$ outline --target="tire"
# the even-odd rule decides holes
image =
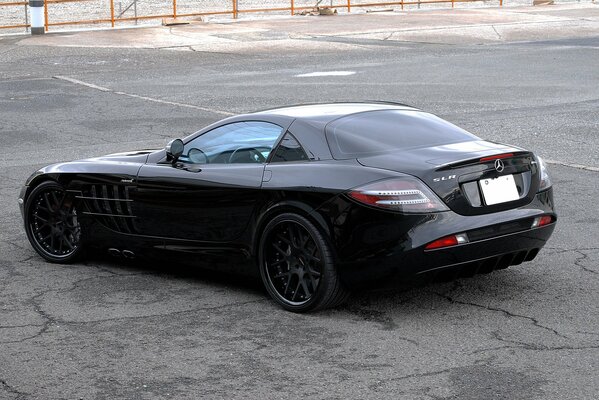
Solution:
[[[55,263],[71,263],[83,255],[83,249],[81,242],[81,227],[78,219],[77,212],[72,200],[67,194],[63,186],[53,181],[47,181],[36,186],[28,197],[24,209],[24,223],[27,236],[34,250],[47,261]]]
[[[336,271],[333,254],[327,240],[319,230],[305,217],[292,213],[285,213],[275,217],[267,224],[262,233],[259,246],[259,267],[263,283],[271,297],[286,310],[299,313],[337,306],[348,298],[349,293],[340,280]]]

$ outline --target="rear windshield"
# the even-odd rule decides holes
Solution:
[[[333,157],[337,159],[356,158],[424,146],[434,146],[474,140],[478,138],[464,130],[440,118],[425,112],[409,110],[380,110],[354,114],[340,118],[330,123],[326,128],[326,135]]]

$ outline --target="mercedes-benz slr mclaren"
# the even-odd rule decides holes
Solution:
[[[272,298],[287,310],[301,312],[334,306],[344,301],[352,287],[435,271],[460,270],[469,274],[486,272],[533,260],[553,232],[556,220],[550,180],[544,160],[527,150],[482,139],[430,113],[396,103],[371,102],[305,105],[280,108],[225,118],[183,139],[172,140],[165,149],[136,151],[46,166],[33,174],[25,184],[19,198],[27,236],[33,248],[49,262],[71,263],[91,251],[103,251],[128,258],[163,256],[175,263],[180,261],[214,268],[241,266],[259,275]]]

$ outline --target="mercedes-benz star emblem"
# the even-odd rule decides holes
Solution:
[[[504,169],[504,164],[502,160],[500,159],[496,159],[494,165],[497,172],[502,172]]]

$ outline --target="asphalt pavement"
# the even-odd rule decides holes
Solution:
[[[337,16],[333,23],[348,26],[341,34],[323,33],[332,19],[301,17],[264,26],[226,24],[100,32],[64,33],[38,38],[0,36],[0,209],[0,399],[23,399],[372,398],[413,399],[596,399],[599,395],[599,222],[597,207],[599,188],[599,39],[597,6],[580,7],[527,10],[561,19],[548,34],[528,19],[519,24],[515,36],[483,37],[462,20],[453,35],[417,24],[418,39],[396,33],[405,14]],[[549,160],[559,218],[553,237],[535,260],[509,269],[457,281],[356,293],[344,307],[299,316],[277,308],[257,282],[234,276],[189,270],[171,264],[142,265],[101,258],[66,266],[44,263],[27,243],[16,201],[20,187],[34,170],[50,163],[140,148],[163,147],[168,139],[186,135],[226,115],[288,104],[367,99],[400,101],[437,114],[486,139],[527,147]],[[308,19],[315,34],[289,35]],[[165,46],[152,45],[176,34]],[[137,31],[147,40],[134,39]]]

